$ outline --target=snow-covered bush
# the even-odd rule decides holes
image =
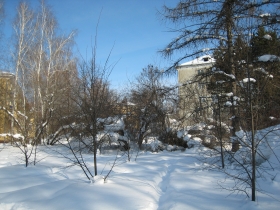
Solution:
[[[203,140],[198,137],[195,137],[191,139],[187,142],[188,147],[191,148],[197,147],[201,146],[202,141]]]
[[[198,146],[199,144],[209,148],[215,148],[218,144],[219,143],[217,137],[216,131],[216,127],[213,123],[211,121],[209,125],[205,123],[199,123],[192,126],[189,126],[184,129],[177,132],[177,136],[183,139],[184,142],[186,142],[189,148],[193,147],[194,145]],[[222,132],[227,134],[228,132],[229,134],[229,128],[225,125],[227,124],[222,123]]]
[[[172,151],[176,151],[177,150],[177,146],[175,145],[167,145],[166,148],[166,150],[171,152]]]
[[[147,144],[149,144],[149,148],[152,150],[150,151],[157,152],[163,149],[163,146],[161,141],[160,141],[156,138],[151,137],[147,140]]]

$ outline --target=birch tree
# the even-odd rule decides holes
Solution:
[[[40,9],[36,16],[36,29],[35,40],[31,45],[32,47],[30,53],[29,61],[31,72],[31,83],[33,91],[32,99],[33,103],[33,112],[36,129],[35,136],[38,142],[42,138],[50,135],[50,121],[53,116],[53,113],[56,108],[55,105],[59,97],[63,96],[63,90],[67,89],[67,87],[58,90],[59,80],[63,74],[68,71],[68,76],[72,71],[74,75],[76,70],[75,65],[75,60],[71,53],[71,43],[72,45],[75,32],[72,32],[68,35],[57,35],[58,26],[54,15],[51,11],[48,6],[45,5],[44,1],[41,1]]]
[[[13,59],[15,63],[15,71],[13,88],[12,109],[10,116],[11,118],[11,130],[12,140],[17,147],[21,150],[24,155],[25,165],[28,166],[30,161],[30,158],[33,152],[33,147],[29,148],[27,145],[29,142],[32,134],[31,121],[30,122],[31,117],[29,113],[27,100],[26,96],[28,92],[28,77],[29,71],[27,68],[27,60],[30,43],[31,43],[34,35],[34,14],[27,3],[21,2],[17,8],[17,16],[14,22],[13,26],[15,34],[15,50],[13,54]],[[21,135],[18,139],[18,135],[14,135],[17,133]],[[18,100],[19,97],[22,100]],[[17,138],[13,137],[17,136]]]

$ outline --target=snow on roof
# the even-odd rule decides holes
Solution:
[[[196,65],[200,65],[207,64],[215,63],[215,59],[210,55],[205,55],[200,57],[199,57],[195,59],[181,64],[180,66]]]
[[[14,76],[14,74],[9,72],[1,71],[0,69],[0,76]]]

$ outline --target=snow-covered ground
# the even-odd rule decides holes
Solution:
[[[108,172],[115,158],[113,154],[104,154],[98,155],[98,165],[99,175],[94,182],[89,182],[78,166],[68,167],[71,163],[66,159],[61,157],[58,153],[43,146],[39,146],[38,158],[39,162],[34,166],[24,167],[23,156],[18,148],[0,144],[0,210],[6,210],[11,209],[15,210],[62,209],[80,209],[103,209],[137,210],[144,209],[150,210],[157,209],[164,210],[174,209],[178,210],[205,209],[213,209],[217,210],[234,209],[246,210],[251,209],[280,209],[280,168],[275,168],[273,173],[277,175],[272,179],[258,179],[258,184],[264,188],[265,193],[257,193],[257,201],[253,202],[242,194],[234,194],[221,188],[217,183],[225,178],[224,174],[216,171],[202,170],[202,164],[198,159],[197,149],[188,149],[184,152],[179,151],[171,152],[164,151],[159,153],[143,152],[139,153],[136,160],[135,151],[130,162],[126,162],[124,157],[119,159],[105,184],[102,179]],[[51,148],[66,154],[67,150],[61,146],[55,146]],[[92,154],[85,157],[91,167],[93,160]],[[225,184],[234,184],[230,179]]]

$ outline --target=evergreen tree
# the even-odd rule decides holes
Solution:
[[[263,27],[259,27],[257,33],[255,34],[253,34],[253,36],[251,40],[252,51],[252,55],[253,59],[257,59],[257,57],[267,54],[280,55],[280,40],[278,39],[276,31],[271,31],[267,30]]]
[[[280,39],[277,35],[276,31],[268,30],[264,27],[259,27],[257,33],[253,35],[251,42],[252,60],[253,58],[255,68],[254,77],[256,78],[258,90],[261,90],[263,94],[262,100],[258,102],[264,107],[262,114],[263,127],[273,124],[277,123],[277,121],[271,121],[270,118],[274,118],[275,119],[280,117],[279,110],[280,112],[280,106],[279,108],[280,100],[279,88],[278,84],[280,83],[280,72],[279,74],[280,67],[279,63],[280,49]],[[259,58],[264,58],[266,62],[262,62],[263,60]]]

